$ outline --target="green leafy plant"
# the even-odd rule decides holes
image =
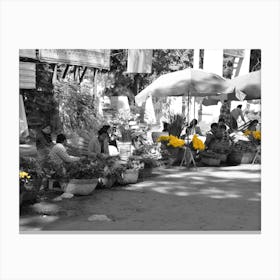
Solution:
[[[170,118],[169,133],[171,135],[175,136],[179,138],[181,134],[185,124],[185,120],[186,120],[184,116],[179,114],[175,114],[177,115],[171,115]]]
[[[104,165],[100,164],[100,161],[96,160],[97,161],[91,161],[87,159],[84,159],[79,161],[71,163],[67,168],[66,176],[70,179],[88,179],[99,178],[103,176],[104,174]]]

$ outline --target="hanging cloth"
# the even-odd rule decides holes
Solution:
[[[152,63],[152,50],[150,49],[129,49],[128,52],[127,72],[128,73],[151,73]]]
[[[20,137],[28,137],[29,135],[28,126],[26,116],[24,104],[22,95],[20,93],[19,100],[19,133]]]
[[[153,103],[152,98],[151,96],[147,98],[145,106],[144,121],[145,122],[148,124],[156,124],[156,119]]]

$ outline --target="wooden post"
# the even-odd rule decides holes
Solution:
[[[62,76],[62,79],[66,79],[65,78],[69,69],[69,64],[67,64]]]
[[[83,71],[81,76],[80,77],[80,83],[81,83],[86,72],[87,68],[86,66]]]

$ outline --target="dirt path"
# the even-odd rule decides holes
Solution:
[[[109,230],[126,231],[161,231],[170,230],[175,231],[188,230],[211,230],[215,231],[222,230],[260,230],[261,226],[261,201],[260,165],[242,165],[234,167],[202,167],[195,171],[188,171],[184,168],[161,169],[154,172],[154,176],[136,184],[123,187],[114,188],[110,190],[96,190],[93,195],[84,197],[75,197],[56,202],[49,200],[43,202],[47,215],[40,215],[33,212],[22,215],[20,219],[20,231],[39,231],[43,230],[60,231],[105,231]],[[93,215],[106,215],[111,221],[90,221],[89,218]]]

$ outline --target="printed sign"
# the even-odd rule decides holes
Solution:
[[[25,62],[20,62],[19,67],[19,85],[21,89],[35,89],[36,87],[36,67],[35,63]]]
[[[110,49],[39,49],[39,60],[44,61],[51,63],[61,63],[80,66],[84,66],[105,69],[110,69]]]
[[[19,55],[20,57],[29,58],[36,59],[36,50],[34,49],[19,49]]]

